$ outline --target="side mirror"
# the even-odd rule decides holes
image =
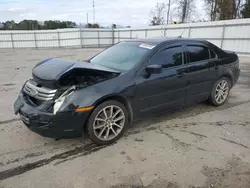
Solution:
[[[148,74],[160,74],[162,71],[162,66],[160,65],[153,64],[155,65],[150,65],[145,68],[147,69],[145,69]]]

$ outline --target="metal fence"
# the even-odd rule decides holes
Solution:
[[[69,29],[47,30],[25,31],[0,31],[0,48],[50,48],[54,47],[58,48],[69,47],[106,47],[123,40],[135,38],[160,37],[176,37],[182,35],[182,37],[195,38],[199,38],[207,40],[224,49],[228,50],[232,50],[242,54],[250,55],[250,19],[241,19],[237,20],[222,21],[212,22],[208,22],[185,24],[170,25],[166,26],[164,25],[160,26],[140,28],[110,29],[91,29],[81,28]]]
[[[69,29],[47,30],[25,31],[0,31],[0,48],[48,48],[55,47],[59,48],[64,47],[97,47],[108,46],[113,44],[113,31],[109,29],[85,29],[78,28],[74,29]]]

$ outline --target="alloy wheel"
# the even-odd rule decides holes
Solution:
[[[95,136],[99,138],[100,140],[107,141],[114,139],[116,137],[117,137],[124,127],[125,123],[125,115],[123,111],[120,107],[113,105],[109,105],[111,106],[107,106],[99,111],[94,120],[93,127]]]
[[[227,81],[226,80],[222,80],[217,84],[215,92],[215,99],[218,104],[222,104],[227,99],[229,92],[229,85]]]

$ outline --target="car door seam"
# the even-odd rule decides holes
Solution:
[[[149,96],[142,98],[138,99],[141,101],[142,100],[148,99],[154,97],[163,95],[167,93],[174,92],[185,89],[188,87],[183,87],[185,88],[181,88],[176,90],[177,89],[169,91],[160,93],[161,94],[157,94]]]
[[[144,112],[155,108],[160,108],[158,107],[164,106],[168,104],[174,103],[178,101],[182,100],[184,99],[180,99],[178,100],[177,100],[165,103],[157,105],[158,106],[154,106],[147,108],[143,108],[145,109],[140,110],[140,112]]]

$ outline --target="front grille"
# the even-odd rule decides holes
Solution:
[[[57,90],[50,89],[46,87],[42,86],[38,84],[32,80],[28,80],[30,81],[27,81],[23,89],[24,92],[28,95],[34,98],[42,101],[46,101],[51,100],[53,99],[55,95]]]

